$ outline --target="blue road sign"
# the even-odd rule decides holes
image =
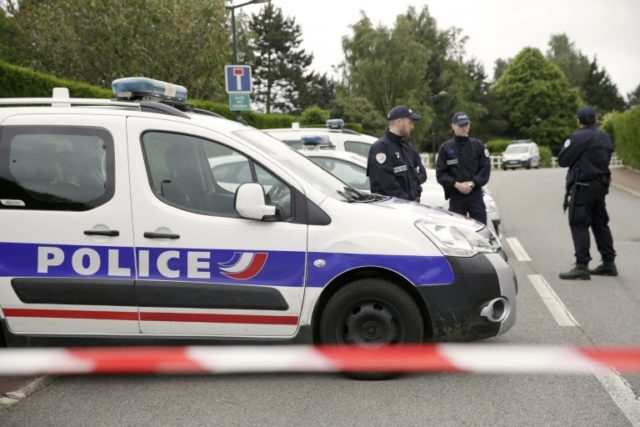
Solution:
[[[251,67],[247,65],[225,65],[225,73],[226,89],[227,93],[250,93],[252,89]]]

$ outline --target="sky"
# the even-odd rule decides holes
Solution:
[[[404,13],[412,5],[418,10],[427,5],[440,30],[456,27],[462,29],[462,34],[468,36],[466,47],[467,58],[475,58],[484,64],[487,75],[492,79],[495,60],[513,58],[523,47],[536,47],[546,54],[551,35],[565,33],[576,48],[590,59],[597,57],[599,65],[604,67],[624,98],[640,84],[640,0],[432,0],[428,1],[402,0],[272,0],[273,4],[281,8],[285,16],[292,16],[301,27],[303,40],[302,46],[306,51],[315,54],[311,69],[334,77],[331,66],[343,61],[342,37],[352,35],[351,25],[358,21],[363,11],[375,25],[393,26],[397,15]],[[257,13],[262,5],[250,5],[242,8],[245,13]]]

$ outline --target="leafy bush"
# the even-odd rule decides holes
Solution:
[[[329,118],[329,112],[323,109],[316,105],[315,105],[308,108],[302,112],[301,119],[301,123],[304,125],[314,125],[320,124],[324,125]]]
[[[506,147],[510,144],[511,140],[505,139],[496,139],[498,140],[493,140],[487,141],[485,145],[492,155],[499,155],[503,152],[505,151]]]
[[[547,146],[539,146],[540,158],[540,167],[551,167],[552,165],[552,155],[553,157],[552,150]]]

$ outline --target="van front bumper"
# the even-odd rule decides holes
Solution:
[[[479,254],[469,258],[446,257],[454,273],[455,281],[448,285],[423,286],[417,287],[428,309],[433,333],[433,341],[438,342],[472,341],[496,336],[505,333],[515,324],[516,312],[517,279],[512,269],[499,253]]]

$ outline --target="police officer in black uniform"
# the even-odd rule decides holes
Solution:
[[[483,192],[482,188],[489,180],[491,169],[491,163],[489,153],[481,140],[469,137],[469,133],[471,121],[469,115],[463,112],[458,112],[453,115],[451,127],[454,132],[454,137],[444,142],[440,148],[436,165],[436,176],[438,181],[444,188],[445,198],[449,200],[449,210],[463,215],[467,215],[487,225],[486,207],[483,200]]]
[[[569,209],[569,223],[575,250],[576,263],[572,269],[559,275],[560,279],[590,280],[590,275],[618,276],[617,269],[614,262],[616,254],[613,245],[613,238],[608,224],[609,218],[606,208],[605,199],[610,183],[610,174],[609,165],[613,150],[612,143],[607,133],[596,127],[596,111],[590,107],[583,107],[578,110],[576,119],[579,129],[570,135],[558,156],[558,164],[563,167],[569,167],[566,178],[567,193],[564,207]],[[591,259],[589,227],[593,232],[598,250],[602,258],[602,263],[594,270],[588,270],[588,264]]]
[[[372,145],[368,155],[367,175],[370,179],[371,192],[419,202],[422,189],[421,184],[427,180],[426,172],[419,155],[407,140],[414,127],[414,122],[423,118],[405,106],[396,106],[388,114],[389,127],[381,138]]]

